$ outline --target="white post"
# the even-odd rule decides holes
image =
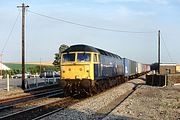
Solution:
[[[7,74],[7,91],[9,91],[9,74]]]
[[[45,84],[47,84],[46,76],[46,72],[44,72],[44,74]]]
[[[38,87],[38,77],[36,77],[36,87]]]
[[[55,73],[53,71],[53,85],[55,82]]]
[[[33,79],[34,84],[36,84],[36,78]]]

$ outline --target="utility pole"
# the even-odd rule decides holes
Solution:
[[[25,19],[25,9],[29,7],[28,5],[26,6],[25,7],[24,3],[22,3],[22,6],[17,6],[17,8],[22,8],[22,87],[21,85],[22,89],[25,89],[25,47],[24,43],[26,42],[24,42],[25,34],[24,36],[25,31],[24,33]]]
[[[158,74],[160,74],[160,30],[158,30],[158,67],[159,65],[158,70]]]

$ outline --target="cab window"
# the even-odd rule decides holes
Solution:
[[[96,62],[97,62],[97,54],[94,54],[94,56],[93,61]]]
[[[89,53],[78,53],[77,57],[77,61],[82,61],[80,62],[87,61],[91,61],[91,54]]]
[[[63,57],[63,62],[71,62],[75,61],[75,54],[73,53],[69,54],[64,54]]]

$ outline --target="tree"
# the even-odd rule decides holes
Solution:
[[[55,59],[53,63],[54,66],[58,68],[60,68],[61,54],[61,53],[67,49],[68,48],[70,47],[64,44],[63,44],[61,45],[60,45],[59,49],[59,53],[55,53],[55,55],[54,59]]]
[[[53,63],[54,66],[59,67],[60,65],[60,54],[59,53],[55,53],[55,55],[54,59],[55,59]]]

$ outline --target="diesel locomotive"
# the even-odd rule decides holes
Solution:
[[[144,74],[149,71],[150,71],[150,67],[147,65],[136,62],[119,56],[110,52],[101,49],[86,45],[74,45],[62,52],[61,57],[61,84],[63,85],[64,93],[67,95],[72,95],[85,93],[88,94],[95,93],[99,91],[102,91],[108,88],[119,84],[124,82],[128,79],[130,78],[134,78]]]

